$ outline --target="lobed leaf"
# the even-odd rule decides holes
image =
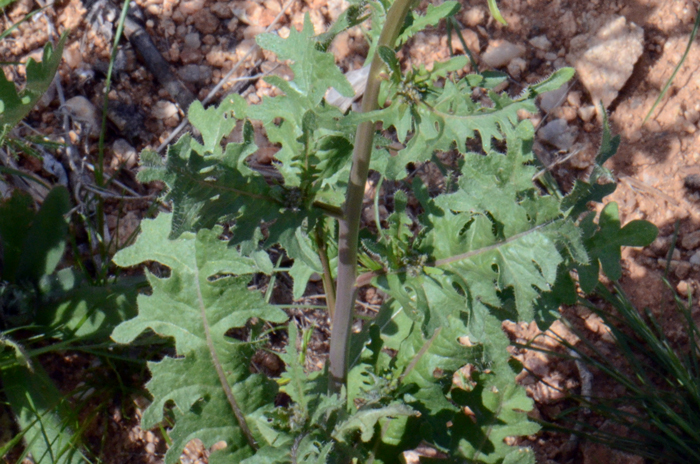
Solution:
[[[276,34],[261,34],[256,37],[257,43],[263,48],[274,52],[280,60],[293,60],[291,68],[294,73],[293,87],[309,99],[313,105],[318,104],[329,87],[334,87],[342,96],[349,97],[354,95],[353,88],[335,64],[333,55],[316,50],[317,40],[314,36],[314,30],[309,15],[305,14],[303,30],[299,32],[292,28],[288,39],[283,39]]]
[[[17,124],[29,113],[40,98],[48,89],[53,79],[57,69],[61,61],[63,48],[69,34],[65,31],[54,49],[50,43],[45,44],[42,61],[38,63],[31,57],[26,64],[26,83],[23,90],[18,93],[13,82],[7,80],[4,71],[0,70],[0,129],[6,126],[13,127]]]
[[[158,363],[148,363],[154,377],[147,386],[155,398],[152,404],[144,413],[143,426],[148,429],[163,419],[163,407],[171,400],[174,404],[177,423],[171,434],[173,445],[166,455],[166,463],[174,463],[187,442],[198,437],[208,446],[223,440],[228,446],[221,453],[238,462],[253,453],[223,387],[229,387],[257,441],[264,443],[264,437],[259,428],[251,427],[250,417],[273,402],[277,389],[275,383],[260,374],[250,374],[249,363],[254,351],[252,344],[229,338],[226,333],[233,328],[244,327],[249,319],[254,317],[273,322],[283,322],[288,318],[284,312],[264,303],[260,294],[247,290],[248,278],[235,276],[257,272],[255,259],[241,256],[239,252],[219,239],[223,228],[201,230],[196,234],[185,232],[177,240],[168,240],[173,215],[161,214],[156,219],[142,221],[142,231],[135,244],[117,253],[113,261],[121,266],[131,266],[147,261],[155,261],[170,268],[170,277],[160,278],[146,272],[153,294],[138,296],[139,316],[119,325],[111,336],[118,343],[129,343],[145,330],[173,337],[179,358],[167,358]],[[220,367],[225,374],[226,386],[216,371]]]

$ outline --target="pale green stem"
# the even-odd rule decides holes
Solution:
[[[365,186],[368,175],[376,123],[369,121],[360,124],[357,129],[353,155],[353,161],[346,196],[344,219],[339,220],[339,259],[337,279],[336,308],[332,323],[332,328],[329,361],[330,381],[330,391],[339,392],[346,381],[348,365],[348,351],[352,325],[352,317],[355,303],[358,238]],[[385,24],[376,47],[385,46],[392,48],[413,0],[396,0],[388,12]],[[377,53],[371,63],[366,89],[363,97],[361,111],[364,113],[376,110],[378,106],[378,95],[381,81],[380,74],[384,65]]]

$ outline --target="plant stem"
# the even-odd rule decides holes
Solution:
[[[325,234],[323,232],[323,228],[322,223],[316,227],[315,236],[319,256],[323,269],[323,275],[322,279],[326,297],[327,306],[332,320],[335,313],[335,292],[334,283],[331,272],[330,264],[327,251]]]
[[[358,238],[365,186],[368,176],[374,136],[375,123],[370,121],[359,124],[356,132],[352,166],[346,196],[344,219],[339,220],[339,259],[337,279],[336,308],[332,323],[329,363],[330,378],[329,387],[331,392],[339,392],[346,381],[348,364],[348,347],[350,338],[356,290],[357,254]],[[386,21],[378,42],[377,46],[386,46],[392,48],[413,0],[396,0],[388,11]],[[366,88],[363,98],[361,112],[370,112],[377,109],[379,88],[381,83],[380,74],[384,65],[378,54],[374,55],[371,65]]]

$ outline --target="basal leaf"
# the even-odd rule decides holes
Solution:
[[[151,296],[140,295],[138,299],[139,315],[117,327],[112,335],[119,343],[128,343],[147,328],[165,336],[174,336],[178,353],[184,353],[202,347],[205,342],[204,326],[201,315],[202,304],[207,309],[207,319],[213,333],[221,336],[232,327],[242,327],[250,317],[258,317],[269,321],[280,322],[286,320],[286,315],[280,310],[263,303],[257,294],[246,291],[247,279],[233,276],[253,273],[257,270],[254,259],[241,256],[235,249],[217,238],[223,229],[201,230],[198,234],[186,233],[175,240],[168,239],[172,214],[162,214],[153,220],[144,220],[141,225],[142,232],[133,245],[117,253],[113,261],[122,267],[133,266],[148,260],[156,261],[172,270],[169,278],[158,278],[147,272],[148,281],[154,289]],[[245,296],[237,295],[242,288]]]
[[[235,276],[256,272],[255,259],[243,257],[235,249],[219,239],[223,228],[202,229],[196,234],[185,232],[176,240],[168,240],[172,215],[162,214],[154,220],[143,220],[141,234],[134,245],[119,252],[114,259],[120,266],[131,266],[147,261],[155,261],[170,268],[170,277],[160,278],[146,272],[153,294],[138,296],[139,315],[117,327],[111,336],[119,343],[127,343],[148,329],[164,336],[173,336],[179,359],[167,358],[160,362],[148,364],[154,377],[147,385],[154,397],[153,404],[144,412],[143,427],[150,428],[162,419],[165,403],[174,401],[177,424],[171,433],[173,444],[166,456],[166,463],[174,463],[187,442],[198,437],[208,446],[223,440],[229,445],[220,452],[236,463],[251,455],[253,451],[224,387],[229,388],[244,418],[271,404],[276,393],[276,385],[264,376],[250,373],[249,363],[254,351],[253,344],[233,339],[226,335],[231,328],[243,327],[251,317],[279,323],[288,318],[283,311],[265,304],[260,294],[248,291],[247,284],[250,278]],[[250,424],[256,422],[244,419],[255,438],[264,444],[264,435]]]
[[[154,398],[153,402],[144,413],[141,426],[146,429],[153,428],[163,419],[163,409],[167,402],[173,402],[176,425],[169,434],[173,443],[166,454],[165,463],[170,464],[176,462],[187,443],[198,437],[207,448],[220,441],[228,443],[225,449],[217,452],[219,459],[225,458],[229,462],[239,462],[253,454],[225,396],[210,355],[206,347],[187,352],[185,357],[180,359],[168,358],[156,363],[148,362],[153,379],[146,385]],[[266,444],[263,435],[254,426],[255,422],[251,417],[261,408],[267,408],[274,400],[277,391],[276,384],[261,374],[251,374],[248,366],[253,353],[250,347],[241,342],[236,342],[220,337],[215,345],[232,392],[259,444]]]

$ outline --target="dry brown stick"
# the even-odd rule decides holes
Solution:
[[[167,92],[173,97],[185,114],[189,106],[196,98],[194,94],[178,79],[171,69],[169,64],[158,50],[148,34],[137,20],[128,14],[124,23],[124,34],[142,59],[146,67],[155,77]],[[121,15],[120,9],[110,1],[95,4],[95,7],[102,6],[108,11],[118,17]]]

